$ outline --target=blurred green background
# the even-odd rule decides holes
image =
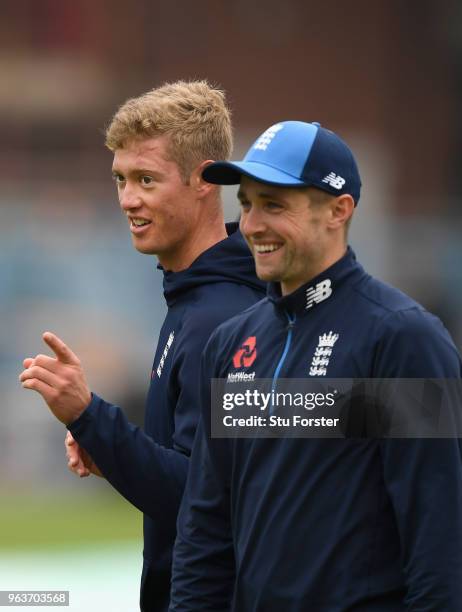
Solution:
[[[92,487],[93,495],[57,493],[51,489],[46,493],[27,494],[23,490],[3,500],[0,512],[1,537],[0,548],[0,590],[69,590],[69,610],[94,612],[105,609],[117,612],[124,612],[137,609],[141,557],[140,544],[142,526],[140,514],[129,504],[107,488],[103,482]],[[17,609],[32,609],[25,605]],[[44,605],[44,609],[57,609]]]
[[[141,531],[141,518],[137,510],[122,498],[111,491],[95,491],[92,496],[63,494],[58,497],[51,493],[47,496],[38,494],[30,495],[21,492],[2,501],[0,512],[0,523],[2,527],[2,539],[0,545],[3,555],[14,549],[26,551],[35,548],[58,552],[63,548],[77,549],[92,544],[104,544],[108,542],[130,543],[139,539]]]

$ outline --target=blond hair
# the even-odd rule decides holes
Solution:
[[[229,159],[232,148],[232,133],[230,112],[226,105],[224,92],[212,86],[205,80],[196,81],[167,83],[138,97],[127,100],[118,110],[107,127],[105,144],[112,151],[123,147],[131,140],[149,138],[164,135],[168,136],[168,155],[178,165],[182,178],[186,182],[194,168],[203,161],[209,159],[214,160]]]

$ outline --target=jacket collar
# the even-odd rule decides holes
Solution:
[[[267,291],[268,298],[278,310],[285,311],[291,315],[299,317],[311,311],[312,309],[321,307],[329,302],[329,300],[347,280],[352,280],[352,277],[359,277],[366,273],[362,267],[356,260],[355,252],[349,246],[344,256],[331,266],[290,294],[282,296],[281,293],[280,283],[269,283]]]
[[[177,300],[196,287],[207,284],[221,282],[229,282],[250,287],[259,292],[264,296],[266,285],[256,277],[254,261],[250,251],[240,231],[237,223],[226,223],[228,237],[214,245],[199,255],[197,259],[187,269],[177,272],[164,270],[160,264],[156,267],[163,271],[164,276],[163,281],[164,295],[168,306],[172,306]]]

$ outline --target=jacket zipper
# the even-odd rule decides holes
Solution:
[[[287,331],[287,335],[285,344],[283,352],[275,370],[272,381],[271,390],[271,398],[273,398],[273,394],[276,388],[277,381],[281,370],[290,348],[291,343],[292,339],[293,328],[296,320],[296,316],[291,317],[289,313],[286,310],[285,313],[289,323]],[[273,413],[273,401],[271,401],[270,414]]]

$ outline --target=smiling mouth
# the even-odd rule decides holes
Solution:
[[[274,252],[280,249],[283,245],[281,244],[267,243],[269,244],[254,244],[254,249],[257,254],[266,254]]]
[[[145,219],[139,218],[129,218],[130,226],[130,228],[135,229],[144,227],[150,224],[152,222],[150,221]]]

